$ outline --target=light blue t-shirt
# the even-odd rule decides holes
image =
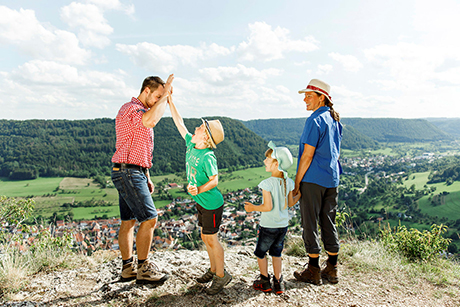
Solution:
[[[315,147],[315,152],[312,160],[310,166],[303,177],[302,182],[314,183],[327,188],[336,188],[339,184],[339,177],[342,171],[339,161],[341,140],[342,140],[342,124],[334,120],[330,114],[329,107],[323,106],[314,111],[306,121],[299,145],[299,153],[298,166],[306,144]]]
[[[271,177],[264,180],[257,186],[262,189],[271,193],[272,201],[273,206],[271,211],[267,212],[261,212],[260,226],[267,228],[280,228],[288,226],[289,219],[288,210],[288,205],[285,209],[286,200],[289,205],[287,198],[290,191],[294,190],[294,182],[289,178],[286,179],[286,193],[284,187],[283,178]]]

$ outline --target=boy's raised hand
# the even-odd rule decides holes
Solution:
[[[193,185],[190,185],[190,183],[187,187],[188,192],[193,196],[196,196],[198,194],[198,190],[197,186]]]

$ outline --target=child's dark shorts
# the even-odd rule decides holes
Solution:
[[[198,218],[199,223],[197,224],[202,228],[201,233],[207,235],[211,235],[217,233],[221,224],[222,217],[223,211],[223,205],[216,209],[212,210],[208,210],[202,207],[201,205],[197,204]]]
[[[259,225],[259,234],[256,247],[254,254],[259,258],[262,259],[265,257],[267,251],[269,251],[269,255],[273,257],[280,257],[284,246],[284,239],[287,232],[287,227],[279,228],[266,228]]]

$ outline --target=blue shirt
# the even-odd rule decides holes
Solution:
[[[312,161],[301,182],[314,183],[327,188],[333,188],[339,186],[339,176],[342,171],[340,164],[338,160],[340,155],[340,146],[342,138],[342,124],[334,120],[330,114],[329,107],[323,106],[314,111],[306,121],[302,135],[300,139],[299,149],[298,170],[300,159],[304,151],[305,143],[316,148]]]

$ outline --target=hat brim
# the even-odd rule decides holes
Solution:
[[[212,134],[210,130],[209,124],[202,118],[201,119],[203,124],[205,124],[205,128],[208,133],[211,143],[211,145],[214,149],[217,148],[217,147],[212,137]]]
[[[317,92],[311,89],[301,89],[303,90],[299,90],[298,93],[300,94],[308,92]]]

